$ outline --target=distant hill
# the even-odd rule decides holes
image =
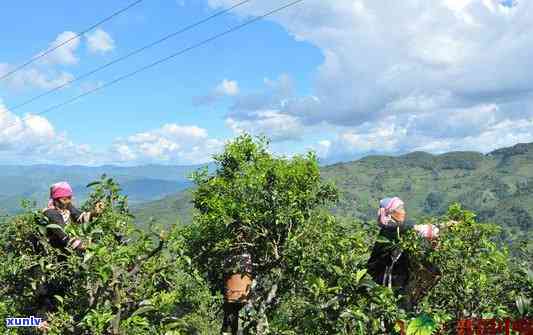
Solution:
[[[141,225],[146,225],[152,220],[165,225],[177,223],[190,223],[192,220],[193,209],[191,188],[173,195],[167,196],[162,199],[146,203],[143,203],[133,206],[133,214],[135,215],[137,223]]]
[[[65,180],[69,182],[74,189],[77,202],[83,201],[89,193],[85,186],[90,182],[99,178],[102,174],[106,174],[118,180],[121,185],[124,194],[127,194],[132,204],[160,199],[170,194],[174,194],[191,186],[191,182],[188,178],[192,172],[198,169],[202,165],[188,166],[175,166],[153,165],[130,167],[106,166],[96,167],[45,165],[19,166],[5,165],[0,167],[0,213],[14,213],[20,210],[20,203],[23,198],[37,201],[39,205],[44,205],[47,201],[49,187],[52,183]]]
[[[415,221],[425,217],[442,214],[452,202],[459,201],[466,207],[478,213],[480,220],[495,222],[518,234],[528,231],[533,227],[533,143],[500,149],[485,155],[477,152],[453,152],[439,155],[417,152],[395,157],[385,156],[369,156],[356,161],[331,165],[322,168],[322,178],[335,182],[341,193],[341,200],[333,210],[337,215],[357,218],[365,220],[374,220],[376,215],[376,205],[381,197],[397,195],[406,201],[410,220]],[[178,219],[185,223],[190,222],[191,215],[190,190],[147,204],[141,204],[135,208],[135,213],[144,220],[150,217],[158,218],[162,222],[174,222]]]

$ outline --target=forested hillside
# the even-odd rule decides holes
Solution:
[[[0,318],[37,316],[47,321],[48,335],[218,334],[223,319],[222,288],[227,274],[248,272],[254,279],[252,291],[238,314],[242,335],[291,334],[355,334],[359,335],[400,334],[402,321],[407,334],[457,334],[462,319],[520,320],[533,317],[533,272],[531,266],[532,250],[518,247],[516,257],[511,257],[507,246],[498,246],[501,226],[477,221],[476,214],[455,203],[430,220],[443,229],[435,246],[411,230],[396,241],[378,240],[391,248],[399,248],[409,255],[409,266],[414,275],[405,293],[377,284],[368,273],[367,261],[377,238],[377,225],[346,217],[336,218],[327,208],[338,201],[340,195],[334,184],[321,176],[317,159],[312,153],[287,159],[272,156],[265,141],[244,135],[227,144],[223,153],[215,157],[217,172],[200,171],[193,176],[196,187],[190,194],[197,214],[189,225],[173,224],[161,229],[147,222],[143,229],[138,229],[117,184],[105,177],[89,186],[91,194],[81,210],[89,210],[103,204],[103,210],[88,223],[68,224],[64,228],[49,222],[38,208],[28,205],[23,214],[0,221],[0,256],[4,263],[0,270]],[[87,246],[83,249],[53,247],[48,239],[49,229],[61,229]],[[417,288],[424,283],[417,271],[428,264],[437,267],[441,273],[435,283],[421,291]],[[228,256],[249,253],[253,261],[251,270],[227,264]],[[1,323],[0,332],[7,334],[36,334],[35,328],[9,328]],[[425,168],[410,166],[424,180]],[[372,158],[353,164],[377,164]],[[368,199],[375,195],[368,190]]]
[[[194,171],[201,166],[175,166],[149,165],[132,167],[102,166],[98,167],[42,165],[23,166],[3,165],[0,169],[0,213],[15,213],[21,210],[21,199],[36,201],[39,206],[43,206],[47,200],[50,185],[58,181],[67,180],[73,187],[78,201],[83,202],[88,196],[88,191],[85,186],[91,181],[98,178],[103,174],[113,176],[121,185],[124,194],[127,194],[132,204],[156,200],[190,187],[192,184],[188,177]]]
[[[321,169],[322,179],[335,182],[340,192],[340,202],[333,208],[334,214],[365,220],[374,220],[378,200],[385,196],[397,195],[406,201],[410,222],[429,216],[442,215],[453,202],[461,202],[466,208],[477,212],[479,221],[496,223],[517,234],[529,231],[533,225],[533,142],[497,150],[487,155],[474,152],[455,152],[439,155],[417,152],[397,157],[383,156],[370,156],[357,161],[326,166]],[[188,223],[191,219],[191,198],[188,191],[135,207],[135,213],[143,218],[153,217],[164,223],[175,222],[176,213],[182,222]]]

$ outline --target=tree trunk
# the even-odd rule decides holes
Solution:
[[[259,318],[256,329],[256,334],[261,335],[268,334],[269,330],[269,326],[268,319],[266,315],[266,311],[267,307],[271,304],[273,299],[276,297],[278,286],[276,283],[271,288],[266,299],[261,302],[259,310]]]

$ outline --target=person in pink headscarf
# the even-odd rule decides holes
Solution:
[[[84,223],[101,214],[104,208],[102,204],[98,204],[93,212],[83,212],[75,207],[72,202],[73,194],[72,188],[66,181],[53,184],[50,188],[50,195],[48,205],[43,211],[50,224],[55,224],[62,228],[48,228],[47,233],[50,244],[57,248],[67,248],[83,252],[86,248],[83,242],[76,238],[72,238],[67,235],[64,230],[65,226],[69,223]],[[56,311],[57,305],[56,296],[63,296],[68,290],[68,284],[61,282],[51,281],[41,285],[39,289],[39,293],[36,298],[38,312],[44,321],[39,325],[38,329],[45,332],[49,329],[46,311]],[[58,259],[63,262],[66,259],[62,254]]]
[[[397,248],[390,248],[385,244],[380,242],[376,242],[367,265],[368,272],[374,279],[377,283],[397,289],[402,293],[409,282],[409,261],[407,255]],[[377,219],[380,230],[378,238],[385,238],[396,243],[400,235],[406,232],[407,228],[405,224],[406,214],[403,201],[397,197],[381,199],[377,215]]]
[[[76,208],[72,203],[73,191],[70,185],[66,182],[59,182],[51,186],[50,191],[50,198],[48,203],[48,207],[44,210],[44,214],[52,224],[56,224],[63,228],[70,222],[79,223],[84,223],[90,221],[92,217],[98,216],[102,212],[103,208],[100,204],[93,212],[83,212]],[[69,238],[63,229],[56,228],[48,229],[48,236],[51,244],[56,247],[62,248],[69,247],[76,250],[84,251],[86,247],[79,239],[73,238]]]

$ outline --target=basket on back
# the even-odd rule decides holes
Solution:
[[[252,264],[251,255],[244,253],[239,255],[228,258],[226,261],[225,267],[226,273],[224,285],[224,298],[226,301],[231,303],[244,302],[248,301],[251,289],[253,279],[252,274]]]

